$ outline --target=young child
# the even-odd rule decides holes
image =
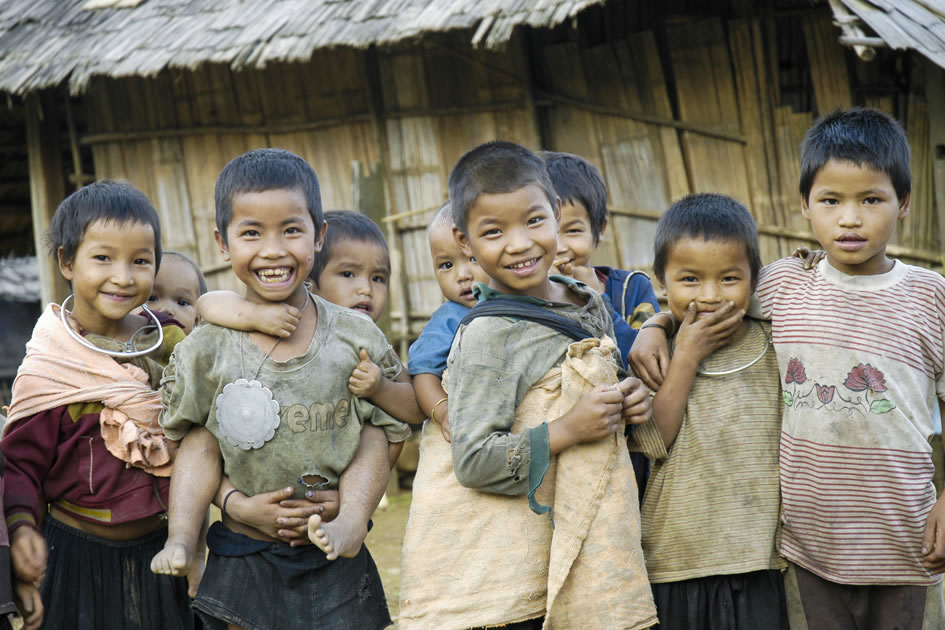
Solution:
[[[389,347],[382,333],[363,317],[310,294],[304,285],[324,235],[318,180],[309,165],[296,155],[279,149],[260,149],[237,157],[222,170],[216,185],[217,228],[214,235],[223,254],[246,289],[248,302],[289,304],[299,311],[298,324],[287,337],[241,332],[205,322],[176,349],[162,381],[165,407],[160,420],[169,436],[183,439],[191,425],[205,426],[216,439],[226,475],[236,491],[248,497],[264,496],[274,488],[291,487],[298,500],[307,489],[339,489],[339,514],[330,524],[313,514],[308,532],[316,546],[292,547],[262,530],[240,523],[227,514],[227,496],[222,502],[222,522],[213,524],[207,538],[210,555],[194,606],[208,627],[310,627],[313,618],[326,627],[382,628],[391,623],[377,570],[363,542],[370,517],[386,485],[389,467],[388,443],[405,440],[410,428],[348,392],[348,380],[362,349],[377,357],[385,356]],[[197,527],[220,484],[220,465],[183,441],[170,489],[170,537],[158,565],[192,555]]]
[[[558,237],[559,247],[555,264],[559,271],[584,282],[602,295],[613,320],[617,344],[625,367],[626,359],[638,330],[647,319],[659,310],[658,301],[648,276],[640,271],[628,271],[601,266],[590,266],[590,260],[608,226],[607,189],[603,178],[598,168],[580,156],[561,152],[542,152],[542,156],[547,166],[551,182],[561,202],[561,218]]]
[[[375,323],[380,319],[385,309],[389,291],[390,261],[387,244],[378,226],[368,217],[357,212],[336,210],[323,213],[327,227],[321,251],[316,254],[310,277],[314,285],[314,293],[330,302],[365,314]],[[350,376],[349,385],[353,394],[366,398],[389,414],[405,422],[420,423],[425,417],[418,406],[410,380],[389,344],[384,358],[393,368],[383,372],[363,349],[360,353],[361,360]],[[210,292],[199,300],[200,314],[204,321],[239,330],[264,332],[271,335],[285,337],[293,332],[298,322],[298,310],[287,304],[254,304],[231,292]]]
[[[856,108],[835,112],[815,122],[803,141],[800,188],[802,212],[828,257],[806,272],[800,258],[783,259],[763,268],[757,291],[762,313],[771,319],[783,390],[784,415],[780,454],[780,473],[783,507],[781,552],[790,563],[785,586],[791,607],[791,628],[823,628],[826,620],[850,620],[830,627],[903,628],[945,627],[945,606],[939,573],[945,569],[945,499],[935,499],[930,441],[933,430],[933,408],[945,398],[945,281],[938,274],[888,258],[886,248],[898,222],[908,214],[910,198],[909,148],[904,132],[894,119],[874,109]],[[644,349],[649,374],[660,375],[657,354]]]
[[[198,298],[207,292],[206,280],[197,263],[185,255],[175,251],[164,251],[160,270],[156,275],[152,292],[147,304],[151,310],[163,312],[175,319],[181,326],[186,334],[190,333],[200,320],[197,305]]]
[[[161,548],[167,535],[165,516],[171,458],[175,445],[168,442],[157,424],[162,399],[155,388],[174,345],[185,336],[178,325],[163,314],[134,312],[147,301],[161,260],[160,225],[156,212],[144,194],[124,184],[106,181],[92,184],[70,195],[58,208],[49,228],[48,240],[64,277],[70,282],[73,293],[62,305],[49,305],[37,323],[14,385],[10,416],[0,446],[6,459],[4,508],[12,542],[11,549],[16,579],[27,588],[41,584],[42,606],[38,615],[47,628],[190,628],[193,623],[185,579],[153,575],[148,569],[149,558]]]
[[[619,348],[623,367],[627,366],[627,356],[639,329],[647,319],[660,309],[648,275],[639,271],[628,271],[601,266],[590,266],[590,259],[608,225],[607,189],[603,178],[598,168],[580,156],[559,152],[543,152],[542,156],[548,169],[550,179],[561,202],[561,218],[559,226],[557,259],[554,265],[559,271],[582,281],[601,293],[613,321],[615,340]],[[632,452],[631,457],[641,501],[647,484],[650,464],[642,453]]]
[[[683,323],[673,338],[674,351],[665,380],[653,400],[653,421],[630,430],[631,449],[643,451],[655,464],[642,507],[642,543],[661,628],[787,629],[787,615],[781,571],[786,565],[776,550],[779,516],[778,451],[781,422],[781,403],[776,356],[770,345],[770,324],[746,318],[734,327],[712,323],[706,318],[727,303],[746,310],[761,267],[755,223],[747,210],[731,198],[714,194],[691,195],[673,204],[658,223],[655,242],[654,273],[665,289],[671,314]]]
[[[643,628],[657,621],[640,550],[638,500],[628,453],[622,435],[625,421],[644,422],[650,413],[647,392],[636,378],[619,381],[612,323],[599,294],[571,278],[548,276],[557,250],[558,201],[541,158],[526,149],[508,142],[491,142],[474,149],[461,158],[448,179],[457,240],[467,256],[474,257],[490,279],[489,286],[475,285],[481,302],[469,314],[494,306],[517,315],[480,317],[460,325],[450,353],[446,375],[451,440],[448,444],[438,431],[425,431],[403,551],[400,625],[431,627],[572,627]]]
[[[437,210],[427,230],[436,279],[443,295],[447,301],[435,311],[417,339],[410,347],[408,369],[412,378],[418,404],[422,410],[430,410],[426,416],[438,424],[445,439],[449,442],[449,418],[446,393],[442,387],[441,378],[446,368],[447,360],[454,336],[462,319],[477,302],[473,294],[473,283],[488,283],[489,279],[475,260],[460,249],[453,235],[453,222],[451,205],[447,202]]]

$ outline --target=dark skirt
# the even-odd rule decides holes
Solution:
[[[740,574],[714,576],[666,583],[651,584],[660,622],[657,627],[664,630],[788,630],[788,624],[783,575],[778,569]]]
[[[151,558],[163,548],[168,530],[163,528],[135,540],[118,542],[99,538],[47,517],[45,521],[44,532],[49,551],[46,576],[40,589],[45,610],[43,628],[58,630],[101,628],[139,630],[192,630],[193,617],[187,592],[187,578],[155,575],[150,569]]]
[[[225,628],[228,623],[249,630],[311,628],[331,630],[379,630],[391,624],[386,599],[375,563],[364,544],[357,556],[329,561],[321,550],[311,544],[293,548],[284,543],[260,541],[236,533],[218,522],[212,525],[207,537],[209,556],[206,568],[194,605],[205,627],[212,630]]]

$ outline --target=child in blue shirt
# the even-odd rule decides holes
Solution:
[[[555,265],[561,273],[582,281],[600,293],[613,321],[614,331],[624,369],[627,367],[627,356],[639,329],[649,317],[659,311],[658,302],[648,275],[640,271],[629,271],[601,266],[590,266],[589,261],[607,227],[609,213],[606,205],[607,193],[602,175],[595,166],[580,156],[559,152],[544,152],[542,155],[556,193],[562,203],[558,235],[558,249]],[[633,452],[631,456],[641,500],[649,477],[649,463],[643,453]]]
[[[471,288],[475,282],[488,283],[488,278],[473,258],[466,256],[455,241],[453,234],[454,227],[450,203],[446,202],[438,209],[427,230],[436,278],[442,293],[447,301],[435,311],[417,339],[409,349],[408,370],[412,378],[418,405],[433,420],[439,423],[444,438],[449,440],[449,423],[446,394],[441,383],[454,336],[460,322],[476,301]]]
[[[543,152],[542,156],[546,164],[554,189],[561,201],[561,214],[558,237],[559,248],[555,265],[561,273],[582,281],[602,295],[613,320],[617,345],[620,350],[623,367],[627,368],[627,356],[639,329],[649,317],[659,311],[658,301],[649,278],[644,272],[615,269],[604,266],[592,266],[588,263],[608,225],[607,190],[601,173],[595,166],[580,156],[561,152]]]

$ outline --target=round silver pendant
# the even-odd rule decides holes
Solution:
[[[250,381],[241,378],[226,385],[216,400],[216,418],[221,436],[230,444],[245,450],[261,448],[268,440],[272,439],[280,423],[280,406],[269,389],[256,380]]]

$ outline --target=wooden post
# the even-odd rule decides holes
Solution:
[[[945,251],[945,70],[925,59],[926,96],[929,118],[929,147],[932,159],[933,191],[934,204],[938,220],[938,251]]]
[[[69,293],[69,287],[61,275],[57,264],[48,253],[45,238],[46,231],[58,205],[65,197],[65,183],[59,139],[58,112],[53,98],[48,94],[31,93],[25,97],[25,114],[33,231],[41,284],[41,296],[44,309],[49,302],[61,302]]]

